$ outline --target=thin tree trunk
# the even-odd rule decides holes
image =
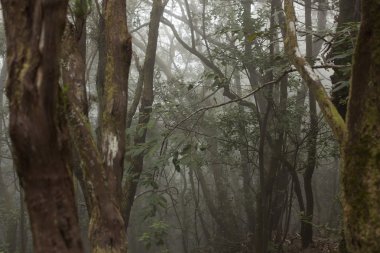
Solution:
[[[221,235],[222,242],[218,240],[221,238],[217,238],[216,246],[214,244],[215,249],[219,252],[236,252],[231,250],[236,250],[235,246],[229,243],[235,244],[237,242],[236,235],[232,233],[235,230],[231,230],[227,222],[222,214],[214,202],[213,197],[209,188],[207,184],[206,179],[201,168],[197,168],[195,171],[203,193],[204,200],[209,211],[216,224],[218,231],[219,235]]]
[[[313,227],[312,227],[314,208],[314,203],[312,187],[312,178],[313,174],[316,164],[316,158],[318,130],[318,120],[315,95],[313,90],[309,88],[309,107],[310,125],[308,142],[307,149],[307,164],[306,169],[304,173],[304,184],[305,196],[306,208],[305,213],[302,214],[301,231],[302,247],[307,248],[312,243],[313,235]],[[313,58],[312,27],[311,4],[311,0],[305,0],[305,24],[307,32],[306,39],[306,58],[310,65],[313,65]]]
[[[256,239],[255,246],[257,252],[264,253],[267,251],[268,243],[267,232],[268,234],[267,219],[268,201],[266,193],[266,186],[265,165],[265,157],[264,153],[265,149],[265,140],[267,135],[268,127],[268,120],[270,107],[268,107],[267,111],[261,121],[260,128],[260,138],[258,155],[259,163],[259,191],[257,194],[257,204],[256,211],[257,215],[256,228]]]
[[[142,73],[143,77],[143,88],[141,100],[141,106],[139,112],[139,117],[138,124],[134,141],[134,145],[141,145],[145,143],[146,139],[147,129],[151,114],[154,97],[153,93],[154,75],[154,70],[159,27],[161,18],[165,7],[168,1],[166,0],[154,0],[150,18],[148,41]],[[126,182],[123,189],[124,194],[123,203],[123,215],[127,227],[138,183],[138,180],[142,172],[143,168],[144,152],[133,157],[131,157],[131,168],[128,173]]]
[[[27,241],[27,231],[25,213],[24,194],[22,189],[20,189],[20,239],[21,243],[20,248],[21,253],[26,253]]]
[[[195,203],[195,210],[196,214],[199,217],[203,233],[205,237],[207,243],[210,243],[210,239],[211,237],[210,233],[207,228],[206,223],[203,216],[202,212],[200,209],[199,201],[199,197],[197,197],[197,195],[195,191],[196,190],[193,175],[194,174],[193,171],[194,171],[191,167],[189,170],[189,179],[191,186],[192,195]],[[199,188],[197,188],[197,189],[199,193]],[[194,228],[197,229],[197,227]]]

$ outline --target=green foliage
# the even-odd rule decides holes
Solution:
[[[243,144],[243,146],[247,144],[247,141],[251,141],[255,142],[258,138],[258,122],[256,116],[250,112],[246,111],[238,106],[234,106],[234,107],[226,109],[218,118],[217,124],[221,130],[222,138],[229,141],[222,144],[227,150],[232,148],[239,149]]]
[[[76,17],[83,17],[87,15],[92,5],[92,0],[71,0],[70,3],[71,9],[72,7],[73,12]]]
[[[151,138],[149,140],[144,143],[140,144],[137,144],[129,146],[127,151],[126,154],[128,156],[135,157],[144,153],[144,155],[148,156],[152,156],[153,155],[160,149],[161,145],[161,138],[162,137],[159,136]],[[128,135],[130,139],[133,139],[135,135],[140,136],[143,134],[145,130],[151,130],[153,129],[155,125],[155,121],[154,120],[150,120],[147,125],[145,129],[144,128],[140,126],[132,127],[126,130],[126,134]]]
[[[146,197],[147,207],[144,209],[143,214],[143,219],[145,220],[149,218],[155,217],[159,208],[161,208],[165,209],[167,206],[167,199],[162,195],[164,194],[160,193],[152,192],[152,194],[148,194],[150,195]],[[158,185],[155,186],[157,187],[156,190],[158,187]]]
[[[144,246],[148,249],[150,249],[153,245],[158,246],[162,246],[166,243],[165,242],[164,240],[167,235],[169,226],[163,221],[156,221],[150,226],[148,231],[143,233],[143,234],[139,239],[140,242],[143,242]]]
[[[332,41],[332,50],[329,55],[328,60],[336,65],[342,65],[347,67],[342,67],[335,69],[336,75],[344,77],[342,81],[335,83],[333,88],[333,92],[336,92],[348,86],[349,84],[348,80],[350,75],[351,67],[351,61],[356,41],[356,35],[358,32],[359,24],[355,22],[347,23],[337,29],[337,30]]]

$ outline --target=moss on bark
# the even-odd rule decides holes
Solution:
[[[343,168],[342,173],[345,231],[347,245],[350,252],[361,253],[380,252],[380,136],[380,105],[379,101],[380,93],[380,16],[380,1],[374,0],[362,1],[362,20],[355,52],[351,79],[349,104],[347,118],[348,134],[342,149],[343,157]]]

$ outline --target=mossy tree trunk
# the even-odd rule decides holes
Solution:
[[[7,86],[7,94],[10,106],[10,120],[9,124],[10,134],[16,158],[17,171],[21,185],[24,189],[33,234],[34,246],[34,252],[39,253],[51,252],[70,253],[83,253],[78,220],[76,214],[75,199],[72,180],[69,170],[68,158],[69,154],[68,139],[68,130],[64,115],[64,108],[59,97],[59,65],[58,61],[62,35],[66,18],[67,1],[63,0],[51,1],[31,1],[1,0],[5,25],[7,48],[7,63],[9,72]]]
[[[80,24],[72,25],[67,29],[64,54],[64,82],[68,84],[68,102],[70,129],[82,162],[81,175],[82,187],[89,200],[87,203],[90,210],[90,222],[89,235],[92,246],[92,252],[127,252],[127,246],[126,229],[137,186],[136,170],[141,173],[143,156],[135,158],[135,166],[132,176],[122,190],[122,182],[124,166],[125,140],[125,130],[130,124],[135,108],[128,114],[129,118],[127,126],[128,79],[131,56],[131,40],[126,23],[125,1],[115,0],[102,1],[103,10],[100,17],[99,52],[99,59],[97,83],[99,106],[97,138],[97,144],[91,133],[91,128],[87,116],[87,104],[85,92],[85,84],[83,68],[84,58],[81,54],[80,40],[75,34]],[[144,136],[137,136],[137,144],[144,143],[147,125],[149,118],[153,101],[153,83],[155,55],[157,45],[159,21],[167,1],[156,0],[152,10],[147,51],[141,78],[144,85],[142,92],[142,110],[140,108],[139,127],[144,129]],[[137,99],[141,96],[137,95]]]
[[[77,141],[81,139],[72,132],[73,126],[73,117],[87,119],[88,109],[85,74],[86,70],[86,63],[85,59],[86,51],[86,47],[82,43],[85,32],[84,28],[86,17],[81,15],[82,16],[75,16],[75,24],[74,24],[67,20],[65,31],[63,38],[61,60],[62,58],[61,64],[63,87],[66,93],[65,98],[68,105],[68,119],[71,137],[70,140],[73,147],[72,149],[70,162],[73,173],[79,182],[81,186],[87,208],[88,214],[90,216],[93,203],[93,197],[91,196],[90,183],[85,176],[87,176],[83,167],[88,165],[81,163],[80,150]],[[74,13],[78,12],[75,8]]]
[[[102,115],[102,125],[99,137],[104,138],[104,131],[109,134],[112,130],[118,133],[101,145],[96,144],[87,115],[88,108],[85,84],[85,57],[81,34],[85,24],[85,17],[81,16],[75,18],[76,25],[68,23],[64,38],[63,59],[62,67],[64,84],[67,91],[66,97],[68,110],[67,116],[70,127],[71,138],[76,147],[81,164],[79,170],[76,174],[81,182],[90,216],[89,235],[93,253],[100,253],[104,252],[121,253],[127,252],[127,241],[125,224],[120,211],[121,203],[118,191],[121,187],[121,178],[114,173],[121,174],[123,169],[123,161],[114,161],[123,158],[125,142],[118,144],[119,138],[123,138],[124,126],[123,122],[126,112],[126,93],[130,60],[130,40],[126,25],[126,21],[122,18],[125,13],[125,6],[115,7],[115,3],[104,2],[104,8],[121,8],[119,13],[114,15],[121,15],[121,17],[111,19],[109,14],[105,18],[105,22],[113,23],[124,24],[124,34],[120,37],[127,39],[121,41],[115,35],[115,31],[109,32],[108,36],[106,52],[108,56],[105,64],[108,75],[104,83],[104,91],[101,95],[107,96],[101,99],[106,107],[101,110],[102,114],[108,111],[108,115]],[[75,15],[83,14],[84,7],[77,6],[74,10]],[[115,50],[125,52],[115,59]],[[110,127],[104,120],[111,119],[114,126]],[[122,79],[115,79],[115,70],[117,70]],[[106,92],[119,92],[122,98]],[[118,109],[109,103],[120,103]],[[116,111],[110,111],[109,108],[115,108]],[[119,120],[112,118],[121,116]],[[119,22],[121,18],[124,22]],[[112,10],[107,9],[108,13]]]
[[[106,60],[105,61],[105,74],[102,98],[100,119],[100,136],[98,145],[105,162],[106,170],[106,175],[109,185],[111,193],[117,203],[121,203],[121,182],[124,165],[126,116],[127,111],[128,89],[128,79],[132,53],[131,37],[128,32],[126,12],[126,0],[108,0],[103,2],[103,8],[105,43]]]
[[[292,0],[285,0],[285,6],[287,21],[287,37],[285,41],[286,50],[292,61],[309,87],[315,91],[317,100],[323,113],[331,127],[337,139],[341,145],[342,163],[343,208],[346,243],[349,252],[356,253],[380,252],[380,212],[380,174],[379,170],[380,160],[380,104],[378,100],[380,93],[380,76],[379,72],[380,66],[380,2],[376,0],[362,1],[361,23],[354,55],[346,124],[329,99],[318,78],[309,65],[299,52],[295,28],[295,14]]]
[[[380,160],[380,70],[380,2],[375,0],[362,1],[362,19],[354,55],[347,115],[348,134],[342,149],[343,157],[343,173],[342,177],[343,189],[343,206],[346,241],[349,252],[358,253],[380,252]]]

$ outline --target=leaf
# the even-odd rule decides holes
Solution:
[[[203,145],[203,143],[199,148],[200,151],[203,151],[207,150],[207,145]]]
[[[192,88],[193,90],[194,85],[193,84],[189,84],[187,88],[187,89],[189,92]]]
[[[179,172],[180,172],[180,167],[178,157],[179,153],[178,155],[178,151],[175,151],[173,154],[173,159],[172,161],[176,171]]]
[[[352,52],[353,54],[352,50],[347,50],[347,51],[341,54],[336,55],[328,60],[331,61],[338,59],[344,59],[348,57],[352,58],[350,57],[352,57]]]
[[[181,154],[185,154],[189,151],[191,150],[192,146],[191,144],[186,144],[184,148],[182,150]]]
[[[213,80],[214,79],[216,75],[212,72],[209,72],[204,75],[204,76],[206,80]]]
[[[332,90],[333,93],[335,93],[340,90],[344,88],[349,86],[349,82],[347,81],[343,81],[336,83]]]
[[[143,153],[147,148],[147,146],[143,144],[139,144],[139,145],[132,146],[126,153],[127,157],[128,155],[134,157],[139,155]]]
[[[251,34],[246,37],[248,41],[248,42],[252,42],[260,35],[257,33],[253,33]]]

